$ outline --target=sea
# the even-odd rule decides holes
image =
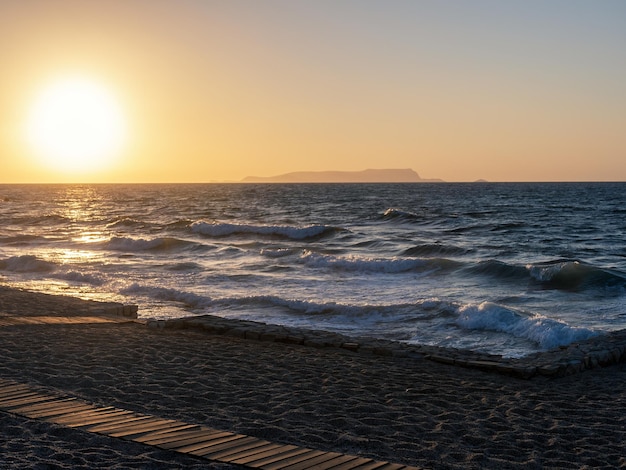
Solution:
[[[139,317],[163,319],[206,314],[343,333],[355,337],[375,337],[403,342],[467,349],[513,357],[552,349],[626,327],[626,183],[427,183],[375,184],[232,184],[54,185],[0,185],[0,283],[23,289],[139,305]]]

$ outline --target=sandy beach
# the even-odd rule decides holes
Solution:
[[[271,441],[357,455],[427,468],[626,468],[626,364],[621,364],[561,378],[537,377],[527,380],[411,358],[375,357],[332,348],[323,349],[213,335],[201,331],[156,329],[137,323],[19,324],[0,326],[0,378],[72,395],[88,401],[245,434]],[[0,412],[0,460],[2,468],[237,468],[130,442],[101,436]],[[0,288],[0,316],[77,315],[89,310],[90,304],[78,300]]]

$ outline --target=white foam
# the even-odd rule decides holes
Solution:
[[[75,271],[70,271],[65,273],[61,273],[54,275],[55,278],[64,280],[72,282],[84,283],[93,285],[97,286],[102,285],[106,282],[102,278],[90,274],[86,274]]]
[[[120,293],[124,295],[145,295],[160,300],[178,302],[182,303],[191,308],[205,308],[209,306],[213,303],[213,298],[206,296],[202,296],[192,293],[170,288],[144,286],[134,283],[120,290]]]
[[[39,259],[39,258],[33,255],[22,255],[18,256],[10,257],[4,260],[0,260],[0,269],[8,271],[21,273],[34,272],[49,272],[53,271],[58,267],[54,263]]]
[[[354,256],[338,257],[340,256],[317,254],[307,250],[300,256],[307,266],[321,268],[329,267],[349,271],[381,273],[398,273],[416,270],[421,270],[434,266],[431,262],[416,258],[371,258]]]
[[[459,315],[456,322],[458,326],[471,330],[478,330],[495,331],[510,334],[516,337],[530,340],[538,344],[542,349],[551,349],[578,341],[585,340],[598,334],[590,329],[571,326],[564,322],[544,317],[540,315],[526,315],[509,308],[489,302],[484,302],[478,305],[470,304],[462,306],[458,310]]]
[[[220,237],[239,234],[276,235],[292,239],[299,240],[319,236],[334,228],[323,225],[311,225],[304,227],[273,225],[256,225],[242,224],[220,223],[196,222],[191,225],[191,230],[196,233],[214,237]]]

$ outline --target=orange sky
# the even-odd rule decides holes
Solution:
[[[422,177],[458,181],[626,180],[626,3],[620,1],[536,0],[513,2],[478,0],[472,2],[343,0],[289,1],[127,0],[93,1],[17,0],[0,2],[0,182],[186,182],[237,181],[248,175],[267,176],[301,170],[361,170],[367,168],[414,168]],[[106,87],[120,104],[128,134],[122,149],[97,171],[75,174],[43,165],[25,139],[23,130],[36,95],[56,78],[71,75],[87,77]]]

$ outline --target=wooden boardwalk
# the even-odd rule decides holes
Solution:
[[[198,425],[138,413],[114,407],[96,406],[70,396],[42,393],[22,384],[11,381],[0,379],[0,410],[33,419],[38,419],[107,436],[129,440],[211,460],[265,470],[303,470],[307,469],[330,470],[418,470],[414,467],[334,452],[328,452],[290,445],[279,444],[245,435],[221,431]]]

